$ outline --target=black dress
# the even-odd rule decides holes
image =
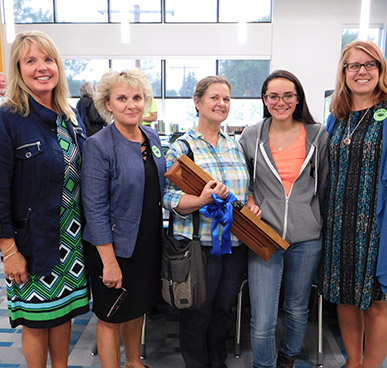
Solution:
[[[99,319],[113,323],[120,323],[134,319],[150,311],[160,298],[161,239],[162,228],[161,197],[157,168],[151,154],[148,141],[145,142],[146,149],[143,154],[145,171],[145,187],[142,212],[138,235],[132,258],[125,258],[117,257],[123,276],[123,286],[127,291],[126,298],[115,314],[107,319],[106,315],[123,290],[107,288],[102,282],[102,262],[95,246],[88,246],[88,254],[91,283],[93,295],[93,310]]]

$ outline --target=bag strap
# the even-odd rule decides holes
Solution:
[[[200,239],[199,232],[200,218],[199,214],[199,210],[197,210],[192,214],[193,218],[193,240],[198,240]],[[173,225],[174,215],[173,211],[170,211],[169,217],[168,234],[169,236],[173,236]],[[178,141],[180,141],[184,143],[188,149],[188,151],[187,155],[194,163],[194,154],[187,140],[183,139],[178,139]]]
[[[194,162],[195,162],[194,158],[194,154],[190,146],[189,142],[185,139],[179,139],[177,140],[183,142],[186,146],[188,150],[187,156]]]

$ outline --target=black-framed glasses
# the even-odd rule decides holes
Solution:
[[[107,314],[107,318],[114,316],[124,301],[127,295],[127,291],[125,288],[121,287],[121,292],[119,296],[114,303]]]
[[[363,64],[358,62],[348,63],[344,65],[344,69],[345,68],[350,72],[357,72],[361,69],[362,65],[368,71],[377,69],[379,66],[379,62],[376,60],[372,60],[374,61],[369,61]]]
[[[274,104],[279,102],[281,98],[285,103],[291,103],[295,101],[297,96],[299,96],[295,93],[288,93],[281,96],[280,96],[276,94],[270,94],[264,95],[268,102]]]

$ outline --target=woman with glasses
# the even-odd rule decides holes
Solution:
[[[269,75],[262,85],[262,96],[264,104],[264,119],[257,124],[245,128],[240,139],[250,172],[254,195],[248,197],[248,203],[257,204],[262,211],[262,219],[291,244],[287,251],[279,248],[267,262],[262,259],[253,252],[249,250],[248,271],[252,315],[251,322],[251,341],[254,358],[253,364],[255,368],[268,367],[293,367],[297,356],[300,352],[308,322],[308,303],[313,279],[319,263],[322,243],[320,235],[322,226],[320,207],[324,185],[328,171],[327,150],[328,136],[323,126],[315,122],[309,111],[301,83],[292,73],[284,70],[278,70]],[[284,302],[283,335],[279,348],[278,357],[276,352],[275,333],[279,304],[281,284],[283,285]]]
[[[329,156],[330,172],[327,184],[326,210],[324,232],[325,236],[321,278],[323,297],[336,304],[341,333],[347,354],[346,367],[350,368],[367,367],[381,367],[387,353],[387,248],[386,227],[387,173],[386,168],[387,138],[387,62],[378,47],[369,41],[355,41],[344,48],[339,64],[336,86],[331,105],[331,114],[328,120],[327,129],[330,135]]]
[[[125,348],[125,368],[140,368],[144,366],[140,360],[140,344],[144,313],[149,312],[159,299],[160,293],[161,242],[162,236],[162,212],[161,201],[164,185],[165,161],[157,132],[151,128],[140,125],[146,108],[152,103],[152,90],[146,75],[139,68],[120,72],[110,71],[103,75],[97,86],[94,100],[99,113],[112,124],[88,138],[85,144],[82,171],[83,188],[82,192],[86,221],[83,238],[88,242],[87,255],[93,299],[93,310],[98,318],[97,331],[97,347],[102,367],[120,367],[120,334]]]

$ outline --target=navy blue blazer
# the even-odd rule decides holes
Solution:
[[[14,237],[19,250],[27,260],[29,272],[39,275],[50,275],[52,267],[60,263],[59,247],[60,239],[60,216],[65,166],[62,149],[57,138],[57,119],[61,117],[55,112],[45,107],[29,97],[30,114],[25,117],[9,111],[5,105],[0,108],[0,238],[10,238]],[[73,140],[81,150],[86,137],[82,121],[76,112],[79,121],[66,122],[67,128]]]
[[[83,235],[83,239],[94,245],[101,245],[113,242],[115,255],[124,258],[130,258],[134,250],[141,218],[145,183],[145,172],[140,143],[130,141],[121,135],[114,123],[87,139],[83,151],[82,176],[82,194],[86,224]],[[140,126],[140,128],[149,140],[152,153],[158,172],[161,196],[160,202],[160,217],[162,213],[161,200],[164,188],[164,174],[166,170],[166,165],[159,137],[156,131],[150,127]]]

